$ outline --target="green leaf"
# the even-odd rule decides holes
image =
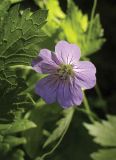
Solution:
[[[19,145],[24,144],[26,143],[26,139],[22,137],[8,136],[4,136],[2,140],[1,142],[0,140],[0,144],[4,145],[2,144],[8,144],[11,150],[12,147],[15,147]]]
[[[13,135],[3,135],[5,136],[0,135],[0,159],[2,156],[2,159],[7,159],[5,158],[7,155],[9,160],[11,156],[12,155],[8,155],[12,153],[12,150],[14,153],[14,149],[19,146],[26,143],[26,139],[23,137],[17,137]]]
[[[65,132],[66,130],[67,132],[67,128],[68,129],[71,122],[73,116],[74,110],[73,108],[70,108],[63,111],[63,118],[62,118],[58,121],[56,125],[57,125],[57,126],[54,130],[50,135],[44,144],[43,147],[45,147],[49,145],[60,138]]]
[[[7,11],[12,4],[17,3],[22,1],[24,0],[0,0],[0,17],[4,16],[4,13],[5,15]]]
[[[24,111],[26,111],[32,108],[33,106],[33,105],[32,101],[28,95],[29,94],[28,92],[23,95],[19,95],[27,88],[27,86],[24,81],[23,79],[18,78],[17,83],[18,84],[14,86],[10,85],[9,84],[7,81],[0,81],[0,117],[2,118],[6,118],[12,120],[12,117],[14,120],[14,116],[16,120],[16,116],[18,113],[18,111],[21,117],[22,112],[24,115]]]
[[[29,119],[34,122],[37,126],[37,127],[24,132],[23,135],[23,137],[26,137],[27,141],[27,142],[24,146],[25,150],[29,156],[33,159],[39,156],[43,155],[44,150],[42,149],[44,142],[45,144],[46,135],[47,137],[48,136],[50,131],[48,131],[49,129],[51,130],[55,124],[54,124],[58,119],[59,115],[61,111],[60,106],[59,108],[56,104],[50,105],[44,104],[46,103],[42,100],[39,100],[39,101],[36,105],[37,108],[33,110],[32,111],[30,114]],[[47,136],[46,133],[46,131],[47,132]]]
[[[105,121],[107,120],[102,120],[101,124],[100,122],[96,122],[93,124],[89,124],[85,123],[84,125],[88,130],[90,135],[94,136],[94,141],[99,144],[103,147],[108,147],[102,149],[97,152],[91,154],[91,156],[93,159],[94,160],[115,160],[116,158],[116,116],[114,116],[108,115],[107,118],[109,120]],[[111,148],[108,148],[109,147]]]
[[[46,33],[50,36],[52,36],[52,35],[56,30],[57,29],[59,28],[61,21],[61,20],[65,18],[65,14],[64,13],[60,7],[59,2],[58,0],[49,0],[45,1],[41,0],[35,0],[36,3],[42,8],[49,10],[47,20],[48,22],[47,23],[43,28],[43,29],[45,32]]]
[[[11,3],[12,4],[22,2],[24,0],[9,0]],[[8,0],[7,0],[7,1],[8,1]]]
[[[65,39],[72,43],[74,43],[78,45],[81,49],[82,53],[82,56],[86,56],[95,52],[100,49],[104,42],[105,41],[103,37],[103,29],[101,25],[99,15],[96,15],[94,18],[93,23],[92,21],[92,26],[91,30],[90,35],[87,34],[89,33],[90,21],[88,20],[88,16],[87,14],[83,14],[81,10],[76,6],[72,0],[68,1],[68,6],[67,15],[66,17],[61,24],[61,28],[62,30],[60,34],[59,35],[59,39]],[[87,37],[89,36],[89,38]]]
[[[10,158],[13,160],[13,158],[11,158],[14,154],[15,153],[13,153],[15,148],[21,145],[26,143],[27,142],[26,138],[22,137],[16,137],[15,133],[16,133],[36,127],[36,125],[32,122],[26,119],[22,120],[17,119],[19,120],[16,122],[15,122],[8,124],[0,124],[0,151],[1,154],[0,155],[2,158],[3,159],[7,159],[6,157],[8,156],[8,158],[10,160]],[[11,154],[12,152],[12,156]],[[21,157],[20,155],[19,157]]]
[[[0,133],[3,135],[13,134],[19,132],[27,130],[31,128],[35,128],[36,127],[35,123],[29,120],[25,119],[20,119],[22,120],[19,120],[10,124],[0,124]]]
[[[25,160],[24,155],[25,157],[25,154],[23,150],[19,149],[18,149],[14,151],[10,157],[10,159],[8,160]]]
[[[90,135],[94,136],[94,141],[99,144],[103,146],[116,147],[116,135],[115,137],[116,133],[116,116],[107,116],[108,120],[108,121],[103,120],[102,123],[98,122],[96,122],[93,124],[85,124],[85,126],[88,130]]]
[[[45,152],[43,147],[46,147],[51,144],[55,142],[61,138],[62,136],[62,139],[67,130],[70,124],[74,112],[74,108],[71,108],[61,111],[59,107],[57,109],[56,105],[51,105],[49,106],[44,104],[43,101],[39,101],[41,102],[37,104],[40,104],[36,110],[33,110],[31,114],[30,115],[30,119],[34,121],[37,125],[37,128],[33,129],[30,130],[23,133],[23,135],[25,138],[26,136],[27,142],[24,146],[25,149],[27,153],[31,158],[42,158],[43,155],[46,154],[47,150],[45,150]],[[64,117],[59,117],[59,113],[58,113],[60,110],[60,113],[64,113],[61,115]],[[48,130],[53,130],[53,132],[49,133],[51,132]],[[57,126],[56,127],[55,122],[57,122]],[[48,153],[50,150],[50,148],[48,148]],[[60,119],[58,122],[58,116]],[[31,138],[33,135],[33,139]],[[31,147],[34,146],[34,148]],[[47,127],[48,126],[50,127]],[[38,156],[39,154],[39,157]]]
[[[40,45],[39,47],[40,42],[44,40],[46,36],[45,35],[40,29],[45,23],[45,22],[47,15],[47,11],[45,10],[39,10],[33,13],[31,13],[29,9],[23,10],[20,14],[19,5],[15,5],[15,6],[11,8],[4,20],[4,22],[2,28],[2,34],[0,38],[0,66],[1,64],[0,73],[0,79],[4,79],[8,81],[12,84],[11,78],[15,79],[15,75],[14,72],[9,72],[11,67],[17,65],[30,65],[30,64],[32,60],[37,54],[40,47]]]
[[[15,149],[7,153],[9,154],[5,155],[4,156],[3,151],[0,156],[1,159],[10,160],[25,160],[24,155],[25,157],[25,152],[23,150],[15,148]]]
[[[95,153],[91,154],[91,156],[93,159],[94,160],[116,160],[116,148],[112,149],[114,148],[110,149],[102,149]]]
[[[88,54],[87,55],[94,53],[100,49],[106,40],[105,39],[104,37],[103,39],[104,33],[104,31],[100,22],[100,15],[98,14],[96,14],[92,22],[89,22],[88,33],[86,37],[85,38],[84,44],[83,46],[83,50],[82,50],[84,55]],[[92,23],[92,26],[91,31],[89,36],[89,31],[90,23]],[[85,45],[85,41],[87,42]]]
[[[72,120],[71,125],[68,131],[64,137],[62,141],[56,151],[47,157],[45,157],[45,159],[56,160],[87,160],[91,160],[90,155],[90,153],[94,151],[98,148],[96,144],[92,142],[92,140],[91,136],[88,135],[87,131],[83,126],[82,124],[83,122],[88,120],[84,113],[80,112],[79,113],[76,109],[75,111],[74,116]],[[49,145],[46,149],[50,150],[50,149]],[[51,147],[55,146],[53,145],[55,144],[51,144]],[[38,158],[37,160],[39,160]]]

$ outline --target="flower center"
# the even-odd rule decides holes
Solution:
[[[66,79],[70,76],[73,76],[74,74],[73,70],[73,66],[69,64],[64,64],[60,65],[60,68],[58,70],[58,74],[61,79]]]

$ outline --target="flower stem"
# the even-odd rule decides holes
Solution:
[[[102,108],[105,113],[107,113],[107,103],[104,99],[101,92],[99,87],[97,83],[96,82],[95,90],[100,102],[102,103]]]
[[[83,101],[85,109],[85,111],[89,116],[90,121],[93,123],[97,120],[98,120],[100,119],[96,116],[97,115],[93,113],[90,108],[88,101],[84,92],[83,90],[83,98],[84,96]]]
[[[40,157],[39,157],[34,160],[43,160],[48,156],[52,154],[58,147],[62,141],[69,127],[69,125],[66,125],[65,129],[63,133],[56,144],[51,150]],[[72,116],[73,118],[74,111],[75,111],[73,107],[72,109]]]
[[[93,6],[91,14],[90,24],[88,34],[88,41],[90,38],[90,36],[93,23],[94,16],[97,4],[97,0],[94,0]]]
[[[99,98],[99,99],[103,100],[103,98],[99,87],[97,83],[96,84],[95,89],[97,94]]]
[[[50,155],[55,151],[62,141],[64,137],[64,136],[66,133],[68,129],[69,128],[65,128],[65,130],[59,140],[56,144],[52,149],[53,150],[51,150],[43,155],[42,157],[38,157],[41,158],[43,160],[48,156]],[[40,159],[35,159],[38,160]]]

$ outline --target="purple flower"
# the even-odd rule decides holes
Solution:
[[[39,54],[38,58],[33,61],[32,64],[33,69],[37,72],[45,74],[48,74],[45,78],[41,79],[37,84],[35,90],[37,94],[43,98],[46,102],[47,103],[51,104],[52,103],[57,102],[64,108],[65,108],[76,105],[80,105],[83,99],[82,88],[85,89],[89,89],[95,86],[96,82],[96,75],[95,77],[96,69],[95,67],[91,62],[87,61],[79,61],[80,57],[80,49],[74,44],[69,44],[68,42],[64,41],[59,41],[55,47],[55,52],[51,52],[50,50],[46,49],[42,49]]]

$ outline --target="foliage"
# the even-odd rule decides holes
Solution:
[[[108,121],[104,120],[101,122],[96,122],[93,124],[85,124],[85,126],[88,130],[90,135],[94,136],[94,141],[99,144],[103,147],[106,147],[102,149],[101,149],[97,152],[94,153],[90,156],[94,159],[92,160],[115,160],[116,156],[116,140],[115,136],[116,130],[116,116],[114,116],[108,115],[107,117]]]
[[[41,103],[41,104],[43,103],[43,106],[36,109],[31,112],[30,116],[29,120],[30,119],[36,123],[37,127],[37,128],[24,132],[23,134],[28,140],[27,145],[26,143],[25,148],[28,154],[33,158],[37,156],[42,154],[45,155],[42,152],[41,147],[43,148],[47,147],[47,146],[58,142],[55,141],[59,141],[60,137],[64,136],[64,134],[67,130],[71,121],[73,115],[74,109],[72,108],[68,109],[63,111],[63,114],[54,104],[53,106],[49,106],[45,104],[44,104],[42,100],[39,104]],[[57,121],[57,128],[55,125],[55,130],[53,127],[53,131],[49,131],[46,127],[55,121],[59,118],[58,114],[60,111],[63,115],[64,116],[60,118],[61,119]],[[34,133],[35,137],[34,136],[32,140],[31,138]],[[47,115],[49,114],[50,117],[48,119]],[[47,122],[46,123],[46,119],[47,117]],[[34,149],[33,146],[36,146]],[[38,136],[39,134],[39,138]]]
[[[23,131],[27,130],[31,128],[35,128],[36,127],[35,123],[34,123],[31,121],[27,119],[22,119],[17,116],[14,122],[10,123],[7,123],[3,124],[5,123],[2,124],[1,122],[0,127],[0,149],[1,157],[2,157],[6,158],[4,157],[11,152],[13,152],[12,154],[14,154],[13,150],[14,148],[18,146],[26,143],[28,141],[23,137],[17,137],[17,135],[16,134]],[[20,151],[19,153],[23,153],[23,151]],[[18,150],[16,152],[18,153]],[[16,114],[15,115],[16,117]]]
[[[0,62],[1,66],[0,73],[0,77],[2,80],[4,79],[8,81],[12,84],[12,77],[16,76],[10,72],[9,73],[9,68],[15,65],[20,65],[24,64],[29,66],[32,59],[33,58],[34,58],[37,53],[38,48],[39,50],[38,44],[42,41],[45,36],[40,30],[40,28],[45,22],[46,17],[47,15],[47,11],[45,10],[39,10],[32,14],[31,13],[29,9],[27,9],[20,13],[19,10],[19,5],[16,5],[9,11],[7,16],[5,16],[4,21],[3,25],[2,23],[2,28],[1,33],[2,33],[1,37],[0,48],[1,53],[0,54]]]
[[[105,38],[103,38],[104,32],[104,31],[100,22],[100,15],[98,14],[96,14],[90,21],[87,14],[83,14],[81,10],[76,6],[72,0],[68,0],[67,13],[67,15],[64,14],[60,8],[60,7],[58,4],[58,0],[55,0],[54,2],[51,0],[47,1],[37,1],[40,7],[43,8],[45,4],[45,8],[50,9],[50,12],[48,18],[48,22],[46,26],[43,28],[46,28],[45,31],[48,35],[54,39],[54,35],[53,33],[55,29],[56,31],[56,36],[54,41],[60,40],[61,39],[65,39],[70,42],[76,44],[81,48],[82,54],[84,57],[94,53],[101,48],[105,41]],[[90,27],[92,25],[91,29],[90,31]],[[57,21],[58,23],[58,24],[56,23]],[[57,10],[58,12],[55,11]]]
[[[103,37],[103,29],[101,25],[100,20],[99,14],[96,14],[94,18],[95,19],[93,19],[89,21],[88,15],[87,14],[83,14],[81,10],[75,5],[73,1],[69,0],[71,1],[68,1],[68,6],[67,15],[63,22],[62,21],[61,27],[62,31],[60,35],[60,38],[64,38],[70,42],[73,43],[77,44],[81,49],[83,57],[84,56],[88,56],[86,55],[92,54],[98,50],[100,49],[103,44],[105,40]],[[90,26],[92,22],[92,27],[90,31]]]
[[[51,0],[44,1],[42,0],[35,0],[36,3],[42,8],[48,9],[49,10],[47,20],[48,20],[47,24],[43,27],[43,29],[45,32],[46,33],[50,36],[54,35],[53,34],[56,30],[57,29],[59,28],[61,21],[61,20],[65,18],[65,12],[64,14],[61,8],[60,8],[58,0],[53,0],[55,1]]]
[[[59,127],[55,128],[55,129],[48,138],[44,144],[44,148],[45,147],[49,145],[55,141],[63,135],[69,126],[72,119],[73,114],[74,110],[73,108],[70,108],[66,110],[65,109],[63,113],[64,117],[57,122],[57,126]]]
[[[21,145],[26,143],[28,141],[23,137],[19,136],[19,132],[22,132],[31,128],[35,128],[36,127],[35,123],[29,120],[24,118],[26,111],[30,109],[33,105],[33,101],[29,93],[22,93],[28,88],[26,82],[20,75],[18,70],[16,69],[18,65],[22,65],[29,66],[32,60],[36,55],[38,50],[39,50],[41,41],[45,39],[46,35],[39,29],[46,23],[47,11],[45,10],[39,10],[33,13],[28,9],[20,11],[20,5],[15,5],[8,10],[11,4],[18,2],[20,1],[2,1],[0,4],[0,14],[1,18],[0,25],[0,66],[1,64],[0,73],[0,110],[1,108],[0,116],[1,120],[0,127],[0,148],[1,158],[4,159],[20,160],[24,159],[25,154],[23,150],[17,147]]]
[[[98,160],[115,160],[116,154],[116,140],[115,136],[116,130],[116,116],[107,115],[107,120],[100,121],[101,111],[105,117],[107,110],[107,101],[102,96],[96,85],[96,87],[92,94],[87,94],[89,102],[87,107],[90,105],[91,112],[88,112],[88,108],[84,108],[84,104],[77,108],[61,109],[56,103],[51,105],[47,104],[39,97],[34,93],[35,84],[44,76],[34,72],[31,67],[32,60],[36,57],[41,48],[47,48],[53,50],[57,41],[63,39],[76,44],[81,48],[82,54],[82,58],[85,59],[90,55],[95,53],[101,48],[105,41],[103,28],[100,21],[100,15],[94,13],[96,8],[92,9],[93,17],[86,13],[83,13],[81,9],[75,4],[73,0],[67,0],[67,5],[63,2],[56,0],[35,0],[28,2],[25,0],[1,0],[0,3],[0,159],[9,160],[44,160],[48,159],[63,160],[65,159],[70,160],[84,160],[82,159],[91,160],[89,159]],[[63,3],[67,8],[66,12],[62,9]],[[93,120],[91,124],[88,122],[92,115]],[[100,109],[100,114],[95,110]],[[93,142],[91,135],[95,137]],[[100,146],[103,148],[96,151]],[[83,127],[82,122],[86,122]],[[37,7],[42,9],[36,10]],[[29,7],[27,9],[27,2]],[[32,3],[34,7],[29,4]],[[97,116],[98,121],[95,120]],[[89,135],[87,132],[88,129]]]
[[[4,16],[4,13],[5,15],[7,11],[12,4],[17,3],[23,1],[21,0],[1,0],[0,3],[0,17]]]

